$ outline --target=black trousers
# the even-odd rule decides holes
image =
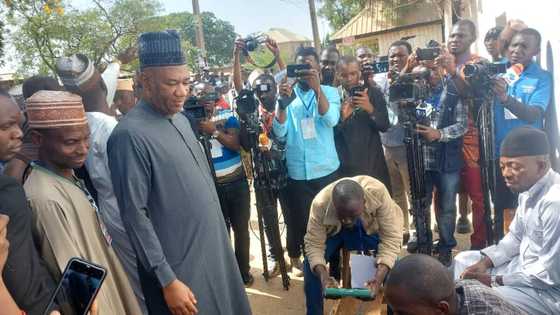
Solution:
[[[287,218],[288,207],[287,202],[287,195],[286,188],[280,190],[268,189],[256,189],[255,192],[257,206],[262,212],[264,226],[269,246],[270,256],[272,260],[277,261],[277,253],[282,255],[283,251],[281,241],[279,226],[277,204],[279,200],[286,227],[288,225]],[[293,253],[296,247],[295,246],[293,236],[291,235],[291,231],[287,230],[287,240],[286,242],[288,253]]]
[[[300,257],[303,251],[304,241],[304,237],[306,233],[310,210],[311,205],[314,198],[324,187],[338,179],[338,170],[328,175],[320,178],[309,180],[296,180],[289,178],[288,180],[287,189],[289,197],[287,225],[289,237],[293,237],[294,247],[291,253],[289,251],[289,256],[292,258]]]
[[[249,260],[250,262],[250,238],[249,231],[250,209],[250,194],[247,181],[245,178],[229,183],[216,185],[218,195],[222,211],[229,234],[230,229],[233,229],[235,244],[235,254],[242,277],[246,277],[249,273],[250,267]]]
[[[517,208],[518,198],[518,194],[514,193],[506,186],[504,177],[502,175],[498,161],[496,164],[496,182],[494,203],[495,211],[495,222],[494,229],[495,233],[496,241],[498,241],[502,239],[504,235],[504,216],[503,214],[505,209],[513,209]]]

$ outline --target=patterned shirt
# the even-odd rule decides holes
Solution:
[[[475,280],[462,280],[456,283],[456,290],[459,302],[457,315],[525,315],[527,314],[508,302],[498,293],[490,287],[486,286]]]
[[[449,126],[442,128],[440,127],[443,122],[443,110],[441,107],[445,103],[445,99],[450,92],[447,91],[447,85],[444,85],[440,98],[436,92],[431,105],[435,112],[431,115],[432,127],[438,129],[441,134],[441,138],[436,141],[445,142],[463,137],[467,130],[467,110],[460,98],[456,104],[455,115],[456,122]],[[425,166],[427,170],[440,170],[439,151],[440,146],[435,142],[433,143],[437,145],[427,143],[424,148],[424,154]],[[449,79],[447,79],[448,84],[455,84]]]

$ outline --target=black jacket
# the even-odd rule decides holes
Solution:
[[[11,217],[8,225],[7,238],[10,243],[9,255],[2,274],[3,278],[8,290],[19,307],[29,315],[42,315],[55,289],[56,284],[46,268],[38,253],[32,238],[32,213],[21,185],[12,177],[0,175],[0,213]]]
[[[388,118],[387,105],[382,92],[377,87],[369,87],[368,92],[370,102],[374,107],[374,111],[372,115],[362,110],[355,110],[353,114],[344,122],[341,120],[335,129],[335,142],[337,151],[341,164],[340,171],[342,176],[349,177],[360,175],[369,175],[383,182],[389,191],[391,191],[390,180],[379,133],[384,132],[389,128],[390,123]]]

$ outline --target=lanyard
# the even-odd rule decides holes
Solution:
[[[313,93],[309,103],[306,104],[306,103],[303,98],[297,90],[294,90],[294,91],[301,102],[304,106],[306,114],[306,117],[309,118],[309,116],[313,114],[312,109],[313,104],[313,100],[317,97],[315,97],[315,93],[313,90],[312,93]]]
[[[32,162],[32,167],[40,170],[51,175],[59,178],[72,184],[81,190],[85,195],[88,201],[92,207],[95,211],[99,226],[104,237],[108,245],[111,246],[112,238],[108,232],[106,227],[101,218],[101,215],[98,207],[93,197],[86,187],[84,183],[79,179],[73,175],[71,180],[56,173],[44,166],[39,162]]]

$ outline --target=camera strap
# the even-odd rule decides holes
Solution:
[[[277,62],[277,58],[275,56],[270,63],[264,66],[260,65],[257,64],[250,55],[249,52],[245,50],[244,53],[247,62],[248,62],[252,65],[258,68],[265,69],[273,67],[276,63]]]

